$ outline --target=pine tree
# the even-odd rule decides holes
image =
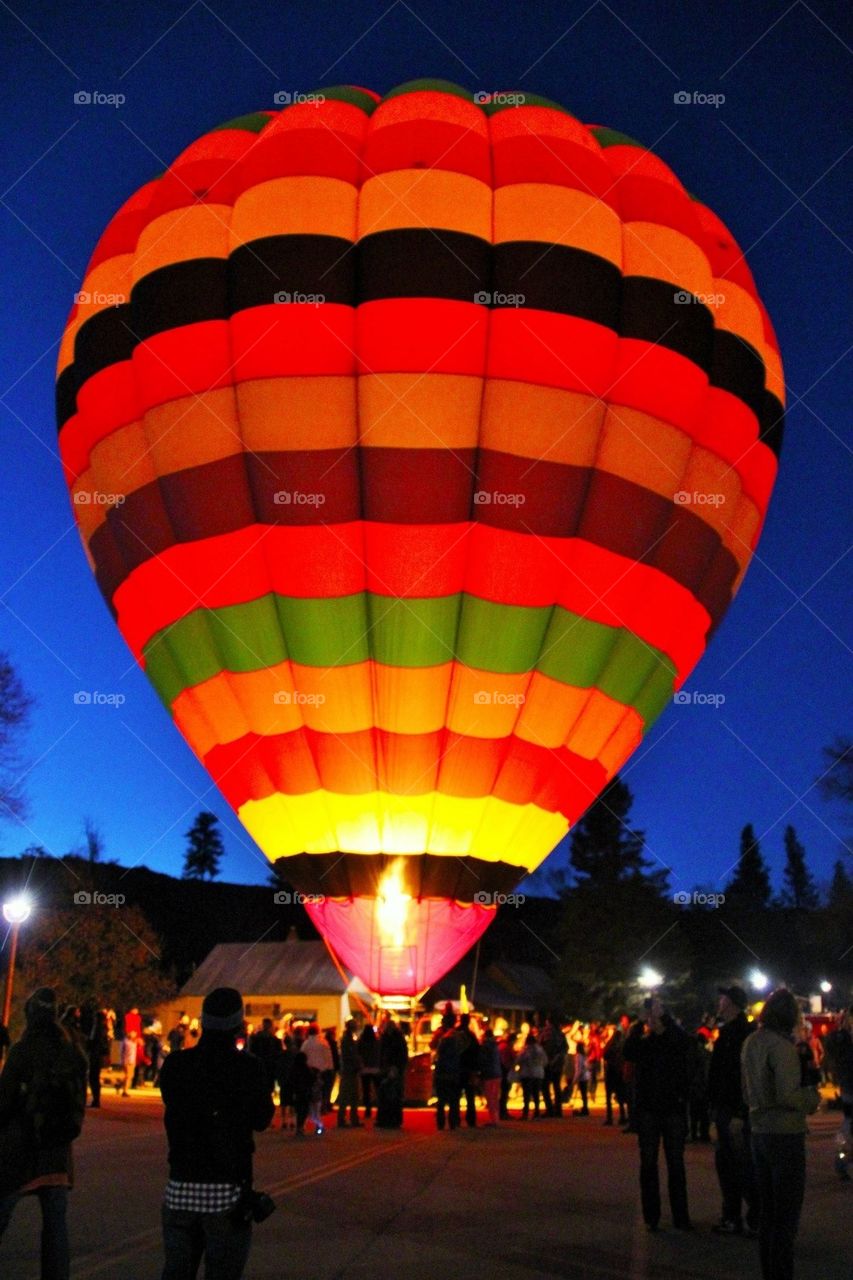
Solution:
[[[186,834],[188,845],[184,858],[183,879],[215,879],[219,873],[219,863],[224,851],[222,838],[218,828],[218,818],[208,811],[201,811],[197,817],[191,828]]]
[[[840,909],[848,907],[853,903],[853,881],[847,872],[841,860],[835,861],[833,875],[829,888],[828,903],[831,909]]]
[[[771,889],[769,871],[760,850],[759,844],[751,824],[747,824],[741,832],[739,860],[734,874],[725,889],[726,902],[732,905],[754,910],[766,909],[770,905]]]
[[[581,886],[587,884],[605,889],[626,880],[644,875],[659,892],[664,891],[668,869],[650,872],[651,863],[643,854],[645,839],[644,833],[630,827],[628,820],[633,798],[629,788],[617,776],[609,783],[572,830],[570,846],[570,862],[575,874],[576,883]]]
[[[807,866],[804,847],[798,839],[795,829],[791,824],[785,828],[784,839],[786,861],[783,873],[783,882],[784,886],[780,899],[782,905],[802,909],[816,909],[819,905],[819,895],[812,875]]]

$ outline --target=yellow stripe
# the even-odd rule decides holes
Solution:
[[[271,861],[304,852],[315,853],[339,852],[461,856],[470,855],[491,862],[506,861],[532,872],[568,831],[566,819],[531,804],[519,806],[491,797],[474,799],[446,796],[433,792],[423,796],[391,796],[381,793],[353,796],[319,791],[301,796],[274,795],[259,801],[249,801],[237,811],[242,823]]]

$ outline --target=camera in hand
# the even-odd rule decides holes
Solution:
[[[275,1201],[266,1193],[257,1191],[251,1188],[246,1188],[234,1208],[233,1215],[236,1222],[241,1225],[247,1225],[252,1222],[259,1223],[267,1219],[276,1209]]]

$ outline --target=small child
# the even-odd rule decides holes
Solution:
[[[122,1097],[128,1097],[133,1084],[137,1060],[138,1046],[136,1030],[130,1030],[123,1040],[121,1050],[121,1064],[124,1075],[124,1085],[122,1093]]]

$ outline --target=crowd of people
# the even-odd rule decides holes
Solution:
[[[100,1105],[100,1074],[106,1060],[119,1056],[121,1093],[128,1094],[145,1080],[160,1087],[169,1147],[169,1175],[163,1203],[164,1280],[194,1277],[204,1255],[209,1279],[243,1275],[253,1224],[273,1210],[273,1202],[252,1189],[253,1134],[270,1126],[278,1097],[284,1134],[322,1136],[336,1110],[338,1127],[360,1127],[375,1114],[375,1127],[401,1128],[409,1051],[405,1026],[386,1013],[377,1024],[348,1019],[341,1035],[312,1023],[276,1027],[271,1018],[249,1027],[239,991],[221,987],[204,998],[200,1021],[182,1014],[167,1034],[132,1007],[118,1020],[112,1010],[94,1006],[58,1010],[54,991],[42,987],[27,1000],[25,1033],[10,1048],[0,1078],[0,1239],[21,1196],[36,1194],[42,1207],[42,1280],[67,1280],[70,1267],[65,1205],[72,1180],[71,1148],[82,1127],[88,1088],[92,1108]],[[604,1026],[565,1022],[550,1015],[500,1035],[473,1015],[446,1006],[430,1042],[436,1127],[441,1130],[547,1118],[587,1117],[602,1085],[605,1124],[637,1135],[641,1211],[648,1231],[658,1231],[663,1210],[658,1165],[663,1147],[672,1224],[677,1230],[692,1231],[684,1151],[687,1140],[708,1141],[712,1124],[722,1212],[713,1229],[721,1235],[758,1236],[763,1280],[789,1280],[805,1180],[806,1117],[818,1107],[821,1071],[832,1073],[844,1109],[838,1171],[845,1179],[853,1111],[853,1008],[824,1040],[816,1045],[795,998],[783,988],[769,996],[755,1022],[748,1018],[746,992],[736,986],[721,988],[717,1013],[691,1034],[652,997],[639,1015]]]

